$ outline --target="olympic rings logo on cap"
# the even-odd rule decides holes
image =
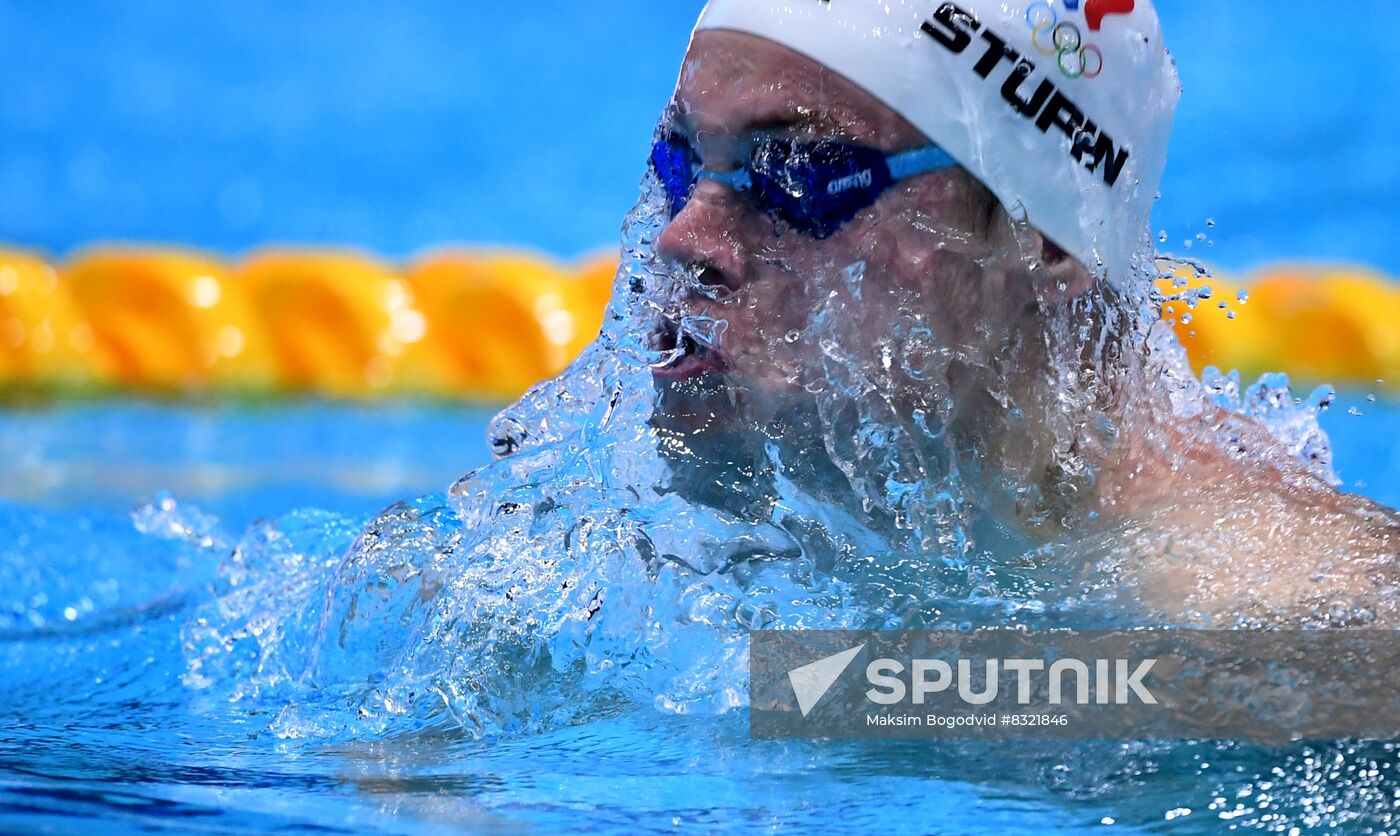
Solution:
[[[1102,51],[1095,45],[1083,44],[1080,30],[1073,22],[1059,21],[1057,12],[1047,0],[1039,0],[1028,7],[1025,15],[1026,23],[1031,30],[1033,47],[1043,55],[1056,57],[1060,71],[1068,78],[1097,78],[1105,67]]]

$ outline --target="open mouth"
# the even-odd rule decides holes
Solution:
[[[732,367],[723,352],[699,341],[690,334],[682,331],[676,323],[667,319],[656,336],[655,348],[666,354],[675,353],[675,358],[666,363],[652,367],[654,377],[669,380],[685,380],[712,373],[724,373]]]

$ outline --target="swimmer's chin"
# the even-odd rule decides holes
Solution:
[[[667,367],[653,369],[658,397],[655,417],[659,423],[677,430],[695,430],[702,427],[759,430],[766,426],[777,413],[807,406],[813,397],[799,387],[777,384],[764,378],[752,379],[729,368],[721,370],[696,364],[675,363]]]

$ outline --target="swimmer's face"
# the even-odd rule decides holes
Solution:
[[[892,347],[890,335],[908,333],[912,322],[925,338],[924,369],[910,385],[944,374],[954,359],[979,366],[1045,296],[1048,281],[1058,294],[1072,292],[1054,255],[1046,260],[1043,240],[1031,229],[1016,230],[998,203],[966,170],[954,166],[900,182],[829,237],[818,240],[766,215],[748,194],[703,178],[657,242],[660,257],[689,271],[700,284],[683,313],[725,321],[721,357],[733,382],[759,392],[777,394],[811,386],[823,354],[815,334],[839,335],[837,350],[861,363],[879,363]],[[687,54],[671,111],[669,128],[689,139],[705,170],[730,171],[742,166],[755,139],[776,134],[802,140],[836,137],[891,153],[924,146],[929,140],[898,114],[844,78],[801,55],[764,39],[728,31],[698,32]],[[709,371],[714,363],[689,363],[658,371],[658,377],[673,379]]]

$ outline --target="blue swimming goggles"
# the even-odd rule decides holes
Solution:
[[[822,240],[874,203],[888,187],[913,176],[958,165],[944,150],[935,145],[894,154],[831,138],[808,142],[770,136],[756,141],[746,165],[732,173],[703,170],[692,144],[683,136],[672,132],[654,144],[650,159],[653,169],[664,186],[673,219],[687,205],[698,179],[709,179],[751,194],[760,209],[800,232]]]

